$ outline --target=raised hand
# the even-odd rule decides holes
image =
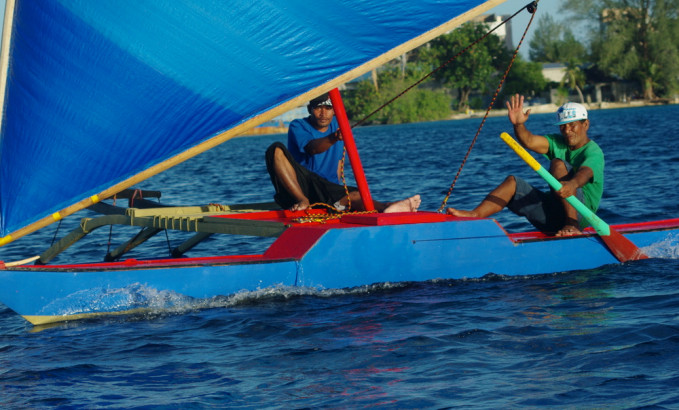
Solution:
[[[506,104],[508,111],[508,115],[510,122],[514,125],[519,125],[525,123],[528,119],[530,114],[530,110],[523,111],[524,96],[518,94],[514,94]]]

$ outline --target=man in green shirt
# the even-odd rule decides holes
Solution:
[[[533,187],[521,178],[510,175],[481,202],[474,210],[468,211],[448,208],[446,213],[461,217],[487,217],[506,207],[519,215],[524,216],[539,230],[561,236],[580,234],[586,223],[565,199],[575,194],[591,211],[596,212],[603,192],[604,174],[604,154],[596,143],[588,138],[587,133],[590,125],[586,108],[578,103],[566,103],[557,110],[557,117],[560,134],[535,135],[524,126],[530,115],[530,110],[523,112],[524,97],[517,94],[507,102],[509,120],[513,125],[515,135],[523,146],[537,153],[542,154],[550,161],[550,173],[562,183],[562,189],[546,193]]]

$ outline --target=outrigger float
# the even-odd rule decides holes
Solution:
[[[370,212],[371,198],[337,87],[450,30],[497,5],[503,0],[447,0],[434,3],[397,0],[329,0],[310,9],[307,2],[292,0],[239,4],[185,0],[100,2],[55,0],[7,0],[2,49],[2,132],[0,142],[0,247],[85,208],[100,213],[100,217],[82,219],[79,227],[34,259],[0,263],[0,301],[31,323],[42,324],[100,316],[169,308],[178,300],[202,300],[273,287],[347,288],[377,283],[482,277],[487,274],[522,275],[589,269],[622,261],[615,242],[627,241],[633,251],[668,240],[679,232],[679,219],[610,226],[604,233],[587,229],[583,235],[558,238],[536,232],[508,233],[493,219],[460,218],[435,212],[381,214],[372,212],[334,214],[325,209],[293,212],[266,205],[171,207],[140,200],[127,209],[103,202],[148,178],[329,91],[361,195]],[[141,232],[106,255],[105,262],[49,265],[53,258],[96,228],[112,225],[139,226]],[[211,235],[243,235],[276,238],[262,254],[183,257],[187,251]],[[173,259],[123,259],[127,252],[163,230],[193,231],[193,236],[173,251]],[[341,272],[331,271],[339,259],[343,265]],[[105,163],[88,160],[106,157]]]

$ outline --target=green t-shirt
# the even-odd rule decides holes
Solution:
[[[594,212],[597,211],[603,193],[604,177],[604,156],[603,152],[596,142],[591,140],[581,148],[570,151],[562,135],[558,134],[545,135],[549,142],[549,147],[548,151],[544,156],[550,160],[555,158],[563,160],[573,167],[575,173],[583,166],[589,167],[593,172],[593,178],[581,188],[585,201],[585,205]]]

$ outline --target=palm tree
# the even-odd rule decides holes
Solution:
[[[584,73],[579,66],[574,60],[570,60],[566,65],[566,71],[562,79],[560,84],[562,87],[567,84],[570,90],[575,89],[579,95],[580,101],[583,105],[585,103],[583,94],[581,89],[584,87],[586,78]]]

